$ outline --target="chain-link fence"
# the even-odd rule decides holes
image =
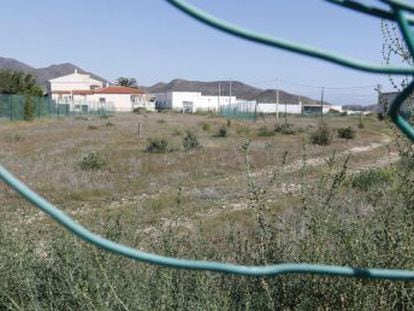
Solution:
[[[223,105],[219,107],[219,114],[224,117],[226,118],[233,119],[243,119],[254,120],[257,118],[258,112],[259,114],[258,107],[256,101],[245,101],[227,105]]]
[[[0,97],[0,120],[31,120],[37,118],[55,118],[79,115],[106,115],[113,112],[112,105],[110,103],[88,102],[58,102],[48,97],[41,97],[26,95],[8,95],[2,94]]]

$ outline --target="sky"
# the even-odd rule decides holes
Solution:
[[[1,56],[13,58],[35,67],[44,67],[54,64],[69,62],[112,81],[121,76],[135,77],[139,85],[149,86],[161,81],[166,82],[176,78],[204,81],[223,80],[237,80],[262,88],[275,88],[278,79],[280,89],[318,99],[321,94],[321,88],[325,86],[324,99],[337,104],[372,104],[376,102],[375,84],[381,83],[385,91],[391,88],[387,77],[359,72],[307,57],[244,41],[207,27],[178,11],[164,0],[0,0],[2,11],[0,20]],[[191,0],[189,2],[221,18],[250,29],[279,37],[320,47],[379,64],[383,63],[381,51],[383,39],[379,20],[338,7],[320,0],[268,0],[258,1],[236,0]],[[363,1],[372,4],[378,1]]]

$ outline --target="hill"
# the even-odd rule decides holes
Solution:
[[[192,81],[180,79],[175,79],[168,83],[161,82],[149,87],[143,88],[149,93],[160,93],[172,91],[200,92],[204,95],[208,95],[217,96],[219,93],[219,83],[220,87],[221,95],[228,96],[230,92],[230,85],[229,81],[212,81],[208,82],[196,81]],[[267,89],[265,90],[248,85],[239,81],[232,81],[232,95],[236,96],[237,98],[249,100],[257,100],[260,102],[276,103],[276,89]],[[279,103],[298,103],[300,101],[305,104],[312,104],[319,103],[319,101],[311,99],[307,97],[293,94],[280,90],[279,93]]]
[[[65,75],[72,73],[77,69],[81,73],[86,73],[91,74],[92,77],[102,82],[106,82],[107,80],[97,75],[88,72],[77,66],[70,63],[56,64],[47,67],[41,68],[35,68],[31,66],[17,60],[9,58],[0,57],[0,69],[3,69],[17,71],[22,71],[26,73],[30,73],[34,75],[37,83],[41,86],[43,90],[47,90],[47,84],[50,79]]]
[[[48,80],[61,76],[73,73],[76,69],[81,73],[89,73],[93,78],[106,83],[107,79],[101,77],[93,73],[88,72],[73,64],[69,63],[55,64],[42,68],[35,68],[27,64],[11,58],[0,57],[0,69],[4,69],[29,73],[34,75],[38,84],[46,91],[48,84]],[[181,79],[175,79],[168,83],[160,82],[148,87],[141,87],[149,93],[161,93],[171,91],[201,92],[204,95],[218,96],[219,92],[219,83],[221,90],[221,95],[228,96],[230,92],[230,85],[229,81],[212,81],[208,82],[198,81],[193,81]],[[254,87],[239,81],[232,81],[232,94],[238,98],[248,100],[256,100],[260,102],[276,103],[276,89],[268,89],[264,90],[259,88]],[[314,104],[320,102],[301,95],[293,94],[280,90],[279,93],[279,103],[285,103],[296,104],[300,101],[304,104]]]

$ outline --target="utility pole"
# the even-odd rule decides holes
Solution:
[[[230,77],[229,84],[229,105],[231,105],[232,90],[232,81]]]
[[[321,120],[323,117],[323,113],[324,97],[324,87],[322,87],[321,92]]]
[[[219,80],[218,85],[218,107],[217,107],[219,111],[220,109],[220,105],[221,107],[220,103],[221,89],[221,84]]]
[[[277,77],[276,84],[276,117],[278,120],[279,116],[279,80]]]

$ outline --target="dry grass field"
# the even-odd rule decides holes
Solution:
[[[288,116],[295,133],[288,135],[274,131],[276,120],[271,116],[255,121],[228,120],[212,115],[192,115],[172,113],[123,113],[106,118],[86,117],[26,122],[4,122],[0,124],[0,162],[31,187],[94,232],[139,249],[175,257],[222,261],[253,265],[287,262],[307,262],[362,267],[413,269],[414,239],[411,234],[414,215],[414,156],[409,142],[396,136],[391,127],[372,116],[364,117],[362,128],[357,117],[325,117],[324,121],[333,135],[332,143],[322,146],[311,142],[319,126],[320,118]],[[73,237],[38,210],[20,198],[4,185],[0,183],[0,309],[11,310],[335,310],[368,310],[411,309],[414,305],[414,288],[411,282],[378,281],[318,276],[290,275],[271,278],[250,278],[211,273],[161,268],[136,262],[98,250]],[[353,128],[354,139],[338,138],[337,129]],[[284,122],[282,117],[278,122],[279,128]]]
[[[333,130],[337,128],[351,126],[357,131],[356,139],[346,140],[335,137],[329,147],[309,144],[309,134],[318,127],[319,118],[289,117],[289,122],[293,123],[298,132],[293,135],[276,134],[270,137],[258,137],[258,129],[265,126],[272,130],[276,119],[270,116],[255,122],[234,120],[228,121],[219,117],[169,113],[117,114],[107,120],[99,117],[4,123],[0,125],[0,159],[3,164],[34,189],[55,204],[76,217],[81,222],[88,222],[100,215],[119,214],[127,215],[139,209],[143,224],[153,225],[170,220],[176,212],[174,207],[178,191],[180,191],[180,214],[187,228],[199,225],[201,219],[204,226],[234,218],[243,221],[248,195],[246,156],[241,146],[248,139],[252,140],[249,147],[249,166],[251,176],[259,183],[264,183],[271,178],[272,172],[276,172],[275,181],[266,198],[269,208],[282,214],[292,208],[297,199],[303,177],[310,183],[328,169],[327,159],[335,155],[338,163],[350,154],[349,167],[351,171],[376,166],[383,166],[395,160],[396,156],[392,151],[390,129],[373,117],[365,117],[363,129],[357,129],[359,117],[330,117],[325,119]],[[44,215],[17,197],[2,184],[0,198],[3,203],[3,212],[12,223],[19,222],[30,224],[46,221]],[[79,163],[82,156],[91,152],[97,152],[108,164],[97,170],[81,170]],[[160,154],[144,152],[150,138],[165,138],[172,151]],[[181,144],[187,130],[193,131],[202,147],[186,151]],[[228,137],[216,137],[221,125],[230,125]],[[306,173],[301,171],[306,157]],[[139,122],[141,126],[141,136],[137,135]],[[282,117],[278,123],[285,122]]]

